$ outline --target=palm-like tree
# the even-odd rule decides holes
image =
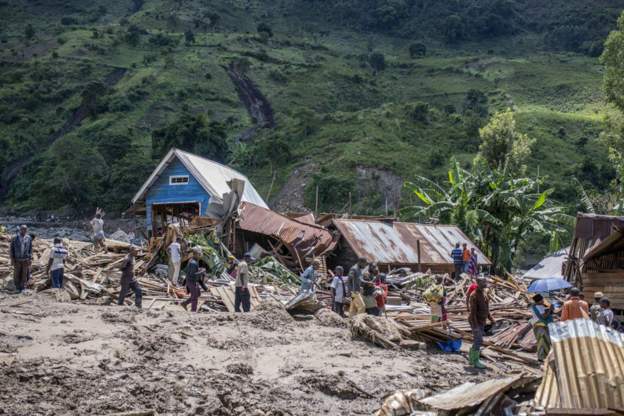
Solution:
[[[454,159],[448,172],[448,183],[445,187],[424,177],[418,177],[405,185],[418,197],[419,204],[403,211],[412,217],[431,219],[439,222],[459,225],[493,261],[496,271],[503,272],[511,270],[513,258],[519,246],[531,233],[550,234],[552,244],[557,241],[559,235],[565,231],[563,225],[570,221],[561,207],[556,206],[549,198],[552,188],[539,193],[540,181],[526,177],[515,178],[507,169],[493,169],[477,160],[472,171],[463,170]]]

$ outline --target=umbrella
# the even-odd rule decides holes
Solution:
[[[528,288],[528,292],[537,293],[544,293],[552,291],[555,291],[572,287],[570,283],[563,279],[559,278],[547,278],[533,281]]]

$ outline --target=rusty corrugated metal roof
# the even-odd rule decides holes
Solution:
[[[358,256],[383,264],[398,264],[405,265],[418,263],[417,241],[421,242],[420,263],[427,265],[450,264],[454,263],[450,253],[457,242],[462,243],[466,242],[470,248],[476,247],[479,265],[491,265],[490,261],[468,238],[458,227],[447,225],[434,225],[409,223],[346,219],[334,219],[333,223],[338,229],[343,237]]]
[[[271,236],[280,240],[292,250],[296,250],[300,254],[307,255],[311,254],[316,255],[322,254],[333,247],[333,236],[329,231],[322,227],[297,221],[284,216],[265,208],[247,202],[243,202],[239,205],[238,216],[238,225],[243,230]]]
[[[536,395],[536,402],[547,409],[577,409],[624,408],[624,335],[612,329],[599,325],[588,319],[578,319],[548,325],[553,348],[554,370],[550,365],[546,365],[544,377]]]

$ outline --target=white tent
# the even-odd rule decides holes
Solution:
[[[546,257],[523,275],[522,277],[526,279],[532,280],[552,278],[564,278],[562,272],[563,268],[563,264],[566,260],[569,252],[569,247],[558,251]]]

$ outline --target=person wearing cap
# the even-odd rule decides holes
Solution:
[[[57,237],[53,240],[54,245],[50,253],[50,255],[46,270],[46,274],[50,276],[52,288],[63,288],[64,266],[64,262],[68,255],[68,251],[63,246],[62,239]]]
[[[235,284],[235,312],[241,312],[241,305],[244,312],[249,312],[251,307],[250,302],[251,298],[248,286],[249,282],[249,264],[253,259],[250,253],[245,253],[243,260],[238,263]]]
[[[469,296],[469,323],[471,327],[473,338],[473,344],[469,354],[469,361],[475,368],[482,369],[486,367],[480,361],[480,351],[485,331],[485,326],[488,319],[493,323],[495,322],[489,311],[489,303],[486,295],[487,281],[483,276],[476,279],[477,286],[476,290]]]
[[[551,347],[551,343],[548,329],[548,325],[553,322],[553,314],[554,310],[552,305],[546,305],[544,298],[541,294],[537,294],[532,298],[534,303],[531,306],[532,319],[530,320],[537,343],[537,357],[539,361],[544,361],[549,353]]]
[[[613,323],[614,319],[614,313],[610,307],[610,300],[606,297],[602,297],[600,300],[601,311],[600,311],[598,316],[597,323],[604,326],[611,327]]]
[[[301,283],[300,292],[306,291],[310,291],[315,292],[315,284],[318,279],[319,275],[318,270],[320,269],[321,263],[319,259],[314,259],[311,265],[302,273],[301,278]]]
[[[568,300],[564,302],[561,312],[561,321],[564,321],[578,319],[589,319],[589,310],[587,302],[580,299],[580,290],[577,288],[572,288],[570,291],[570,296]]]
[[[122,273],[120,281],[121,285],[118,301],[118,305],[123,305],[126,296],[129,289],[133,289],[135,296],[135,306],[140,309],[142,306],[142,291],[140,286],[134,275],[135,256],[138,254],[138,248],[135,246],[130,246],[129,252],[120,267]]]
[[[200,294],[200,285],[203,285],[202,277],[205,272],[205,270],[199,267],[199,261],[203,254],[202,248],[197,246],[192,249],[193,256],[189,261],[185,270],[186,276],[186,289],[191,296],[180,304],[186,310],[190,302],[191,305],[191,311],[196,313]]]
[[[20,293],[24,290],[29,278],[32,261],[32,238],[28,233],[28,227],[25,225],[21,225],[18,232],[11,241],[10,248],[10,258],[11,264],[14,268],[14,282],[17,293]]]
[[[594,302],[590,308],[589,313],[590,311],[590,317],[592,321],[597,322],[598,322],[598,317],[600,313],[602,308],[601,307],[600,301],[604,296],[605,295],[601,292],[595,292],[594,295]]]

